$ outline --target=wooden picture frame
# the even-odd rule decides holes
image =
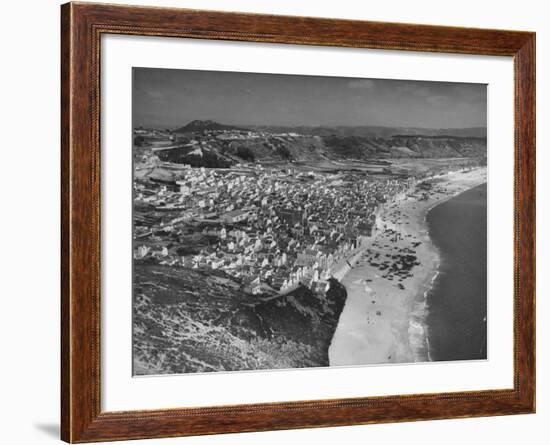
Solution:
[[[61,264],[61,438],[70,443],[315,427],[528,413],[535,412],[535,33],[525,32],[295,17],[84,3],[67,3],[61,7],[61,172],[62,225]],[[515,81],[514,303],[514,389],[272,403],[215,407],[102,413],[100,401],[100,304],[100,77],[101,38],[102,34],[116,34],[244,41],[486,55],[510,56],[514,59]]]

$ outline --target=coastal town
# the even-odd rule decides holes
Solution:
[[[378,219],[380,206],[408,194],[422,199],[430,185],[425,179],[431,172],[413,175],[387,168],[375,170],[340,169],[328,172],[295,167],[292,163],[274,166],[241,161],[228,168],[208,168],[163,161],[163,154],[176,148],[183,143],[172,135],[154,130],[136,129],[134,135],[143,147],[147,135],[153,141],[149,150],[141,150],[135,162],[134,189],[134,260],[139,263],[171,266],[180,268],[206,271],[239,283],[243,291],[254,295],[284,293],[303,285],[321,296],[329,289],[329,277],[337,276],[341,269],[351,265],[350,261],[361,248],[366,246],[383,223]],[[212,140],[229,140],[264,137],[266,135],[247,131],[216,129],[201,132],[183,140],[184,145],[198,151]]]

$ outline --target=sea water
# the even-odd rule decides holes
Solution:
[[[431,289],[427,294],[428,315],[426,320],[430,359],[436,361],[486,359],[487,353],[487,185],[483,184],[459,195],[433,208],[427,216],[430,237],[440,253],[440,267]]]

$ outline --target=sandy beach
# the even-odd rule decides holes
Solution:
[[[430,360],[424,324],[427,292],[438,273],[439,255],[429,236],[427,228],[426,216],[431,208],[467,190],[486,182],[486,168],[479,168],[465,172],[451,172],[433,179],[433,188],[425,195],[421,192],[411,193],[384,204],[379,213],[376,235],[364,248],[356,264],[341,280],[347,291],[347,299],[329,350],[330,366],[343,366],[388,363],[410,363]]]

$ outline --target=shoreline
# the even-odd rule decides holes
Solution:
[[[428,199],[421,200],[422,192],[409,193],[385,204],[380,210],[377,220],[377,233],[364,249],[356,265],[339,280],[345,286],[348,295],[329,349],[329,361],[331,366],[341,366],[392,363],[405,363],[429,361],[429,343],[426,322],[428,294],[439,272],[440,257],[437,249],[430,239],[427,221],[427,215],[431,209],[467,190],[486,182],[486,168],[480,168],[465,172],[450,172],[429,179],[434,183]]]

